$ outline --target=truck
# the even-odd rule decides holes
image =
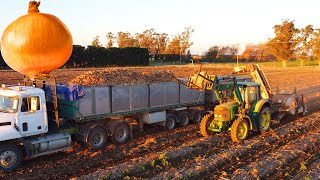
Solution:
[[[271,120],[277,120],[279,121],[289,115],[305,115],[307,112],[307,107],[304,101],[303,94],[300,96],[296,94],[296,91],[288,93],[279,93],[273,94],[270,86],[265,74],[258,64],[254,64],[249,66],[244,66],[236,67],[231,75],[221,76],[210,75],[206,72],[202,70],[201,62],[197,61],[200,65],[199,69],[195,69],[195,74],[190,77],[187,83],[180,82],[190,89],[197,89],[201,91],[213,91],[217,100],[217,105],[208,110],[208,114],[203,117],[200,123],[200,131],[203,136],[210,136],[216,133],[230,131],[231,139],[235,142],[242,142],[247,138],[250,131],[264,132],[270,130]]]
[[[104,148],[110,138],[114,143],[119,144],[127,142],[132,136],[132,125],[125,120],[125,118],[135,118],[138,122],[138,130],[143,130],[145,124],[154,124],[159,125],[168,130],[174,129],[177,125],[182,126],[187,126],[190,122],[198,123],[208,108],[213,105],[214,100],[211,95],[205,93],[197,90],[187,88],[176,82],[166,82],[147,84],[108,86],[90,87],[70,86],[58,84],[52,75],[36,79],[32,79],[25,77],[22,84],[16,85],[2,85],[0,88],[0,170],[7,172],[17,169],[20,165],[23,158],[32,158],[48,154],[66,150],[72,147],[72,141],[75,140],[85,145],[94,150]]]

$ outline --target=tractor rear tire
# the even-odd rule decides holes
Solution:
[[[258,123],[258,127],[257,127],[259,131],[264,132],[266,132],[270,130],[271,120],[271,111],[269,107],[263,107],[258,116],[258,120],[257,118]]]
[[[232,123],[231,130],[231,137],[232,141],[237,142],[239,143],[243,141],[247,138],[249,131],[249,126],[247,120],[246,120],[242,118],[238,118]]]
[[[214,114],[209,114],[205,115],[201,120],[200,125],[200,132],[202,136],[207,137],[213,135],[214,133],[208,130],[208,126],[209,127],[211,122],[212,122],[214,118]]]

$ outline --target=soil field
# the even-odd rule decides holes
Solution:
[[[205,139],[200,135],[198,124],[192,124],[186,127],[181,127],[169,132],[157,127],[146,127],[144,132],[140,132],[134,129],[134,138],[127,143],[122,145],[109,144],[105,149],[97,151],[91,151],[75,143],[72,149],[67,151],[23,161],[22,166],[17,171],[5,174],[0,171],[0,179],[68,179],[72,178],[81,179],[184,179],[264,179],[282,179],[286,178],[301,179],[307,178],[314,179],[320,179],[320,115],[318,111],[320,106],[320,70],[316,68],[290,68],[262,67],[273,90],[279,89],[286,91],[293,91],[296,87],[298,95],[303,93],[307,103],[309,113],[304,117],[290,117],[281,122],[273,122],[271,131],[263,134],[251,133],[249,138],[243,144],[232,143],[229,133],[221,133]],[[157,71],[171,71],[177,77],[187,77],[193,73],[193,66],[160,66],[158,67],[122,67],[116,69],[135,69],[145,73]],[[52,72],[56,77],[58,82],[69,82],[76,77],[90,70],[83,69],[69,70],[64,69]],[[1,76],[0,83],[11,84],[16,84],[22,81],[22,75],[13,71],[0,71]],[[233,67],[223,66],[204,66],[204,70],[210,74],[221,75],[231,74]]]

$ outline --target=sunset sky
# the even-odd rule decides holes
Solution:
[[[115,34],[120,31],[127,31],[132,34],[144,32],[144,30],[153,28],[159,33],[165,33],[172,35],[183,31],[184,27],[191,26],[195,31],[191,39],[194,44],[190,49],[192,54],[201,54],[208,50],[210,46],[217,45],[225,45],[240,44],[240,50],[243,50],[246,45],[252,43],[256,44],[267,40],[274,36],[272,27],[277,24],[281,24],[283,19],[295,20],[295,24],[298,29],[310,24],[317,28],[320,28],[320,20],[319,1],[313,0],[306,0],[302,1],[294,0],[192,0],[163,0],[159,1],[151,0],[119,0],[115,1],[105,0],[42,0],[40,7],[41,12],[49,13],[55,15],[65,23],[71,31],[74,39],[74,44],[89,45],[97,34],[100,36],[100,40],[104,46],[106,42],[105,36],[109,31]],[[1,1],[0,22],[0,31],[1,35],[8,24],[18,17],[27,13],[28,0],[7,0]]]

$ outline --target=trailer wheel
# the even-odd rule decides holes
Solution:
[[[231,137],[232,141],[237,142],[241,142],[247,138],[249,131],[249,126],[247,120],[246,120],[242,118],[238,118],[232,123],[231,130]]]
[[[191,117],[191,116],[187,111],[183,111],[178,113],[179,123],[182,127],[187,126],[189,124]]]
[[[107,139],[106,130],[103,128],[99,126],[95,126],[92,128],[90,128],[88,134],[86,142],[87,146],[91,149],[96,150],[101,149],[105,147],[107,143]]]
[[[12,171],[16,169],[20,166],[22,159],[22,153],[20,149],[15,145],[7,145],[0,147],[0,170],[4,172],[8,172]]]
[[[191,122],[194,123],[199,123],[201,121],[202,117],[202,112],[199,110],[195,110],[193,113]]]
[[[214,118],[213,114],[209,114],[205,115],[201,120],[200,125],[200,132],[202,135],[202,136],[206,137],[210,136],[214,134],[213,132],[209,131],[208,127],[209,127]]]
[[[165,126],[166,130],[167,130],[169,131],[174,129],[176,125],[176,121],[177,119],[176,115],[172,114],[168,114],[165,124]]]
[[[259,130],[263,132],[267,132],[270,128],[271,122],[271,112],[269,107],[263,107],[258,116],[258,126]]]
[[[122,144],[128,141],[129,137],[130,137],[130,133],[128,125],[124,123],[119,123],[115,126],[114,131],[112,135],[112,141],[116,144]]]

